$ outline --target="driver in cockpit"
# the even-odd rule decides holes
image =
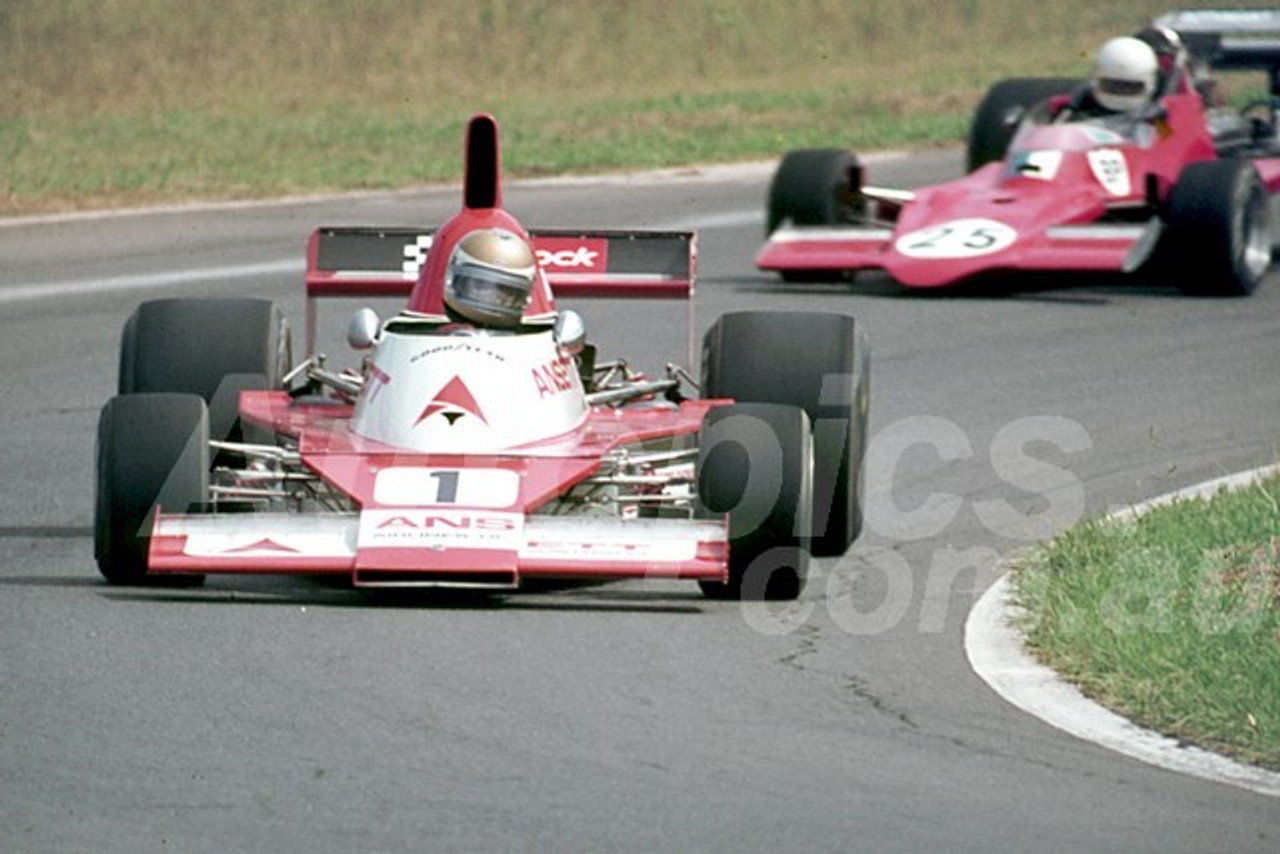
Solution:
[[[530,301],[538,270],[536,256],[528,242],[513,232],[498,227],[474,230],[462,238],[456,245],[450,257],[445,274],[443,301],[451,320],[459,324],[469,324],[479,328],[502,330],[516,330]]]
[[[1160,61],[1154,48],[1146,41],[1136,37],[1126,36],[1111,39],[1104,43],[1095,56],[1093,74],[1089,82],[1075,95],[1053,106],[1055,121],[1066,121],[1122,115],[1138,118],[1152,105],[1161,77]]]

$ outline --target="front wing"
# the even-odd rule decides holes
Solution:
[[[861,270],[883,270],[903,286],[924,288],[951,285],[982,273],[1020,271],[1133,272],[1147,259],[1159,236],[1160,222],[1154,219],[1143,225],[1105,224],[1051,227],[1039,235],[1017,238],[1008,245],[991,248],[986,233],[945,232],[946,224],[933,234],[932,245],[927,234],[899,235],[890,230],[842,226],[814,227],[785,226],[772,233],[755,260],[760,269],[784,273],[854,272]]]
[[[381,508],[357,513],[193,515],[158,514],[152,532],[148,571],[158,574],[348,574],[356,586],[515,589],[522,579],[577,579],[666,578],[725,582],[728,562],[727,534],[723,521],[703,520],[534,515],[484,510],[443,510],[432,508]]]

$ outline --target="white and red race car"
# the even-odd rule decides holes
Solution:
[[[438,587],[509,591],[532,579],[689,578],[713,596],[793,599],[803,588],[811,554],[842,554],[859,533],[870,357],[861,328],[851,316],[808,312],[742,312],[719,317],[704,337],[700,383],[674,365],[661,378],[638,375],[623,362],[598,359],[576,312],[556,310],[553,294],[692,299],[695,284],[696,236],[693,232],[609,231],[526,231],[502,205],[497,124],[480,114],[468,123],[462,210],[439,228],[319,228],[308,245],[307,358],[293,366],[288,326],[271,301],[243,298],[157,300],[142,304],[123,327],[118,393],[103,408],[98,427],[95,553],[100,571],[110,582],[194,581],[212,573],[337,574],[359,587]],[[452,322],[443,303],[445,260],[467,234],[497,226],[529,241],[540,263],[518,330],[488,331]],[[384,322],[366,307],[352,318],[347,339],[363,355],[356,370],[333,371],[312,351],[317,298],[406,295],[405,309]]]

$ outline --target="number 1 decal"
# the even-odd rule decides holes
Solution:
[[[895,248],[901,254],[909,257],[927,259],[949,259],[975,257],[1000,251],[1013,243],[1017,236],[1016,231],[1003,223],[988,219],[974,218],[956,220],[908,233],[897,240]]]
[[[456,504],[460,472],[456,470],[441,470],[434,470],[430,472],[430,477],[436,481],[436,504]]]
[[[398,466],[379,470],[375,478],[373,498],[378,505],[392,507],[427,507],[440,506],[503,509],[518,506],[520,477],[515,471],[495,468],[445,468]]]

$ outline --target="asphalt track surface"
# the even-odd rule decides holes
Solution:
[[[1006,702],[971,671],[964,648],[965,620],[1008,553],[1077,520],[1232,472],[1276,462],[1280,416],[1280,280],[1246,300],[1189,299],[1160,283],[1065,279],[1008,292],[912,294],[877,276],[846,284],[784,286],[750,264],[760,237],[767,169],[745,169],[640,179],[510,185],[505,200],[526,225],[700,228],[697,331],[726,309],[797,308],[852,312],[865,326],[874,352],[867,532],[842,559],[821,560],[798,607],[775,612],[704,600],[690,584],[629,582],[487,599],[377,597],[306,579],[215,579],[193,590],[113,588],[100,581],[91,554],[93,447],[97,411],[113,391],[120,326],[138,301],[152,296],[219,293],[269,295],[301,326],[301,254],[307,232],[321,224],[436,224],[455,208],[456,190],[0,224],[0,474],[0,849],[13,851],[476,850],[1275,851],[1280,845],[1280,807],[1274,797],[1155,767],[1066,734]],[[594,340],[644,366],[684,360],[682,309],[582,303]],[[872,164],[875,183],[903,186],[956,173],[960,156],[945,152]],[[337,365],[345,354],[332,340],[355,305],[327,309],[326,347]]]

